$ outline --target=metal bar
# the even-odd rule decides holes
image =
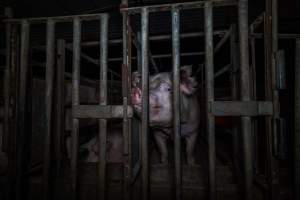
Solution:
[[[182,39],[194,37],[200,37],[204,36],[204,32],[191,32],[189,33],[184,33],[180,34],[180,38]],[[164,34],[162,35],[149,36],[149,40],[152,41],[156,41],[172,39],[170,34]],[[99,45],[99,41],[84,41],[86,42],[82,42],[81,45],[83,47],[95,46]],[[123,43],[123,40],[121,39],[112,39],[107,42],[111,45],[114,44],[118,44]],[[214,31],[214,35],[221,36],[225,34],[226,34],[227,30],[216,30],[218,31]],[[44,48],[44,46],[36,46],[33,48],[40,49]],[[67,46],[71,48],[72,48],[72,43],[68,43]],[[1,55],[1,50],[0,53]]]
[[[99,105],[103,106],[107,105],[107,65],[108,43],[107,45],[108,37],[108,18],[109,18],[107,14],[101,16],[100,23],[101,23],[100,32],[100,84],[99,86],[100,90],[100,94]],[[99,150],[98,175],[99,193],[98,198],[102,200],[106,200],[106,153],[107,131],[107,123],[106,119],[99,119]]]
[[[250,101],[250,92],[249,59],[248,36],[248,0],[240,0],[238,5],[239,25],[240,50],[240,73],[241,89],[240,87],[241,93],[241,101]],[[244,199],[248,200],[252,199],[252,184],[253,180],[252,149],[252,142],[251,134],[251,118],[248,116],[243,116],[241,119],[241,129],[243,144],[244,169],[245,180],[245,184]]]
[[[122,82],[123,88],[122,92],[123,98],[123,110],[124,108],[123,117],[123,146],[124,164],[123,168],[124,172],[123,179],[123,200],[129,200],[131,197],[130,178],[131,180],[131,121],[128,117],[127,112],[128,105],[130,102],[129,94],[131,93],[130,89],[131,79],[131,48],[132,36],[130,24],[130,19],[127,13],[122,13],[123,20],[122,31],[123,42],[122,75]],[[128,0],[122,0],[122,7],[128,7]]]
[[[295,173],[294,180],[294,200],[299,199],[300,197],[300,190],[299,192],[300,184],[300,78],[299,80],[300,74],[300,39],[296,39],[295,59],[295,94],[295,122],[295,127],[294,138],[295,136],[294,142],[295,140],[294,147],[294,175]]]
[[[142,63],[142,126],[142,163],[142,187],[143,185],[142,194],[142,199],[144,200],[148,200],[149,198],[149,181],[148,146],[148,133],[149,111],[149,95],[148,91],[149,87],[149,71],[148,67],[149,63],[148,58],[148,39],[149,13],[147,8],[142,8],[141,19],[141,37],[142,57],[141,55]]]
[[[206,54],[203,52],[187,52],[185,53],[180,53],[180,56],[184,57],[191,56],[201,56]],[[152,55],[153,60],[154,59],[163,58],[168,58],[172,57],[172,54],[159,54],[155,55]],[[109,58],[108,61],[113,62],[120,61],[123,59],[120,57],[116,57],[114,58]],[[132,60],[137,60],[138,58],[139,57],[136,56],[132,57]]]
[[[273,40],[274,38],[273,34],[274,28],[273,29],[274,22],[272,22],[273,17],[274,13],[273,8],[273,0],[266,0],[266,10],[264,31],[265,35],[264,37],[265,53],[265,96],[266,100],[273,101],[274,105],[274,116],[266,117],[266,163],[265,161],[268,180],[268,185],[269,187],[267,193],[267,198],[277,200],[275,199],[279,199],[279,176],[278,178],[279,170],[279,164],[275,156],[274,147],[277,147],[277,136],[276,138],[277,133],[276,122],[277,112],[278,112],[276,103],[277,99],[276,99],[274,90],[276,89],[275,74],[275,68],[274,49],[273,44],[274,44]],[[275,33],[277,35],[277,29]]]
[[[174,139],[174,143],[175,175],[175,199],[178,200],[182,199],[181,184],[182,184],[181,169],[181,143],[180,128],[181,130],[180,121],[180,107],[180,89],[179,91],[180,83],[180,36],[179,38],[180,30],[180,13],[178,7],[172,7],[172,43],[173,65],[173,115],[174,113],[173,120]]]
[[[80,46],[81,38],[81,22],[80,18],[75,18],[73,22],[73,64],[72,91],[72,107],[77,106],[80,104],[79,92],[80,80],[80,64],[81,44]],[[77,168],[78,152],[78,148],[79,126],[79,120],[75,118],[73,118],[72,129],[72,145],[71,166],[71,183],[72,199],[76,199],[77,197]]]
[[[20,23],[24,20],[25,20],[32,24],[33,23],[43,23],[49,21],[47,20],[51,20],[55,22],[71,22],[76,19],[84,20],[85,21],[96,20],[100,19],[102,15],[106,15],[102,13],[98,14],[94,14],[78,15],[60,16],[51,17],[47,17],[29,18],[19,18],[2,20],[5,22],[12,23]]]
[[[285,33],[287,34],[281,33],[279,33],[278,36],[279,39],[296,39],[300,38],[300,34],[293,34]],[[256,37],[254,38],[260,39],[264,38],[264,34],[262,33],[254,33],[249,35],[252,37]]]
[[[182,9],[193,9],[205,7],[205,3],[208,1],[198,1],[196,2],[188,2],[180,3],[166,4],[149,6],[145,6],[128,8],[122,8],[121,11],[124,11],[130,13],[128,14],[132,14],[142,12],[143,8],[148,8],[146,9],[150,12],[156,12],[169,11],[171,10],[173,6]],[[211,3],[212,1],[214,7],[225,6],[233,6],[237,4],[237,1],[233,0],[211,0]]]
[[[3,135],[0,135],[0,151],[7,152],[8,150],[8,142],[10,127],[9,129],[10,124],[10,120],[9,122],[10,117],[9,113],[10,107],[10,91],[11,85],[10,87],[11,75],[10,77],[11,69],[11,43],[12,29],[11,24],[6,24],[6,65],[4,68],[3,96],[4,100],[4,112]],[[8,17],[12,17],[12,12],[10,8],[11,7],[6,7],[5,10],[5,15]]]
[[[206,107],[207,109],[206,114],[207,120],[208,142],[208,146],[209,180],[209,199],[214,200],[217,198],[216,191],[216,177],[215,173],[216,165],[215,161],[216,157],[215,148],[215,119],[212,112],[209,109],[210,103],[214,101],[214,68],[213,45],[213,2],[205,2],[204,13],[205,22],[204,26],[205,34],[205,70],[206,102]]]
[[[95,59],[82,52],[81,55],[81,57],[85,59],[91,63],[96,65],[99,66],[100,66],[99,62],[100,63],[98,59]],[[108,69],[109,72],[120,78],[122,77],[117,73],[110,69]],[[70,46],[65,48],[67,48],[67,49],[72,51],[72,48]]]
[[[63,158],[62,157],[62,147],[63,143],[62,142],[64,137],[65,115],[65,111],[64,107],[65,103],[64,97],[65,93],[65,57],[66,59],[65,50],[65,40],[59,39],[57,42],[57,53],[56,58],[57,62],[56,73],[56,91],[55,89],[56,95],[56,140],[57,138],[56,147],[56,151],[57,167],[56,172],[59,177],[61,174],[61,163]]]
[[[233,64],[229,64],[225,66],[219,70],[214,74],[214,78],[216,78],[220,76],[226,72],[231,69],[232,65]]]
[[[28,64],[29,44],[30,26],[27,20],[22,21],[21,34],[21,38],[20,61],[20,80],[19,85],[18,108],[18,122],[17,141],[17,161],[16,194],[16,199],[23,199],[25,190],[24,183],[25,179],[25,175],[24,170],[27,168],[25,167],[26,157],[24,156],[26,145],[25,143],[26,139],[26,132],[27,128],[26,121],[26,100],[28,81]]]
[[[270,101],[214,101],[211,105],[212,113],[216,116],[249,116],[268,115],[272,115],[273,113],[273,103]]]
[[[231,27],[222,38],[217,44],[214,48],[214,53],[216,54],[221,48],[224,44],[230,37],[232,31]]]
[[[46,132],[44,140],[44,154],[43,177],[43,199],[47,200],[48,198],[49,200],[49,185],[50,179],[49,181],[50,167],[51,154],[50,149],[51,145],[52,117],[52,104],[53,90],[54,66],[55,62],[54,58],[55,50],[55,24],[52,20],[48,20],[47,23],[47,42],[46,47],[47,45],[46,52],[46,92],[45,100],[46,110]]]
[[[150,60],[151,63],[156,74],[157,73],[159,72],[158,66],[157,66],[152,54],[150,49],[149,48],[149,52],[148,52]],[[134,35],[134,37],[133,42],[136,48],[138,49],[140,45],[140,40],[137,39],[139,38]]]

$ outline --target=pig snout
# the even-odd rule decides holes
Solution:
[[[134,105],[136,105],[140,106],[142,102],[142,92],[140,88],[136,87],[135,86],[132,90],[131,98],[133,106]],[[156,108],[160,107],[158,100],[159,98],[155,93],[151,92],[149,94],[149,103],[150,107],[152,107]]]

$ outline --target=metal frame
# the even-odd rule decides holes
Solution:
[[[108,14],[103,14],[53,17],[47,18],[12,19],[6,20],[7,24],[13,25],[22,24],[20,67],[20,89],[18,107],[18,130],[25,130],[26,88],[27,81],[29,38],[29,28],[32,23],[47,23],[47,40],[46,51],[47,55],[46,70],[46,96],[47,130],[45,141],[45,162],[43,171],[44,185],[44,199],[48,199],[50,187],[49,183],[51,134],[53,84],[54,68],[55,24],[68,21],[73,21],[73,64],[72,83],[73,87],[72,106],[74,113],[72,135],[71,184],[73,199],[77,197],[77,156],[79,129],[79,118],[90,117],[99,118],[100,157],[99,162],[99,199],[106,199],[106,163],[105,159],[106,129],[107,118],[123,118],[124,156],[126,157],[124,165],[124,199],[130,199],[131,195],[130,187],[131,173],[132,175],[130,140],[131,142],[131,124],[132,110],[129,99],[131,78],[131,48],[132,38],[129,15],[141,13],[141,25],[140,53],[137,57],[141,64],[142,80],[142,132],[141,136],[142,166],[142,180],[143,186],[142,191],[143,199],[149,199],[149,171],[148,146],[149,96],[148,91],[149,85],[149,49],[148,44],[149,40],[168,39],[172,38],[173,74],[174,92],[173,96],[175,144],[175,176],[176,200],[182,199],[181,186],[180,129],[180,109],[175,109],[180,106],[179,89],[180,80],[179,76],[180,58],[180,45],[180,38],[205,35],[205,53],[197,53],[205,56],[205,79],[207,128],[209,148],[208,152],[209,162],[209,193],[210,199],[217,199],[216,191],[215,156],[215,143],[214,116],[241,116],[241,128],[243,137],[245,186],[244,191],[244,199],[252,199],[252,149],[251,144],[246,141],[251,141],[251,116],[264,115],[278,115],[278,110],[276,98],[276,91],[270,91],[269,100],[264,102],[251,101],[250,87],[251,79],[249,69],[248,34],[248,0],[237,1],[233,0],[219,0],[181,3],[131,8],[127,8],[128,2],[124,0],[121,9],[123,16],[123,63],[122,67],[123,93],[123,105],[115,106],[107,106],[107,54],[109,41],[108,36]],[[214,98],[214,78],[218,76],[214,75],[214,55],[221,47],[227,39],[231,38],[232,51],[237,48],[233,35],[235,30],[232,26],[228,32],[213,32],[213,7],[222,6],[235,6],[238,5],[239,25],[240,72],[241,82],[240,86],[241,100],[237,102],[237,76],[235,75],[232,82],[233,90],[233,96],[236,101],[228,102],[217,102]],[[83,56],[81,52],[81,22],[88,20],[100,20],[101,24],[100,43],[100,78],[101,96],[99,104],[94,106],[81,105],[79,99],[80,71],[80,61]],[[192,33],[181,36],[179,31],[180,17],[179,12],[183,9],[198,9],[204,8],[205,21],[204,28],[204,33]],[[149,12],[171,11],[172,19],[172,36],[155,36],[149,37]],[[18,149],[17,192],[18,198],[21,200],[23,176],[22,167],[25,161],[21,157],[23,145]],[[268,24],[267,29],[273,27],[273,51],[277,48],[275,41],[277,40],[275,24]],[[214,48],[213,44],[213,34],[220,34],[224,36]],[[232,52],[231,66],[236,70],[237,60],[232,59],[236,52]],[[7,65],[13,65],[13,60]],[[18,141],[22,142],[23,135]],[[267,64],[271,66],[270,59]],[[275,72],[270,69],[273,76]],[[68,49],[68,44],[63,45]],[[225,66],[224,70],[231,67]],[[220,107],[223,111],[219,112]]]

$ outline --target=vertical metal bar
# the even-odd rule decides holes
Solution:
[[[104,13],[101,17],[100,21],[101,25],[100,30],[100,84],[99,86],[100,90],[100,94],[99,105],[107,105],[107,63],[108,41],[108,15]],[[107,130],[107,120],[105,119],[99,119],[99,155],[99,166],[98,170],[99,186],[99,199],[103,200],[106,199],[106,152]]]
[[[72,106],[76,106],[80,104],[79,92],[80,78],[80,59],[81,47],[80,42],[81,44],[81,21],[79,17],[75,17],[73,21],[73,64],[72,85]],[[78,148],[79,126],[79,119],[73,118],[72,129],[72,145],[71,166],[71,182],[72,198],[76,200],[77,192],[77,168],[78,152]]]
[[[273,8],[274,10],[273,2],[274,0],[266,0],[266,10],[264,32],[264,36],[265,58],[265,94],[266,100],[273,101],[274,116],[266,116],[266,165],[268,180],[268,199],[279,199],[279,182],[278,171],[279,169],[278,162],[274,156],[274,149],[277,145],[276,137],[277,133],[276,127],[276,119],[278,111],[278,96],[275,95],[279,94],[274,90],[276,89],[275,76],[275,63],[273,46],[274,44],[274,34],[277,34],[277,27],[276,29],[276,33],[273,33],[274,29],[273,15],[274,15]],[[277,49],[277,44],[275,44],[275,49]],[[278,19],[276,15],[275,20]]]
[[[9,117],[10,101],[10,83],[11,77],[10,79],[11,51],[11,36],[12,28],[10,23],[6,23],[6,67],[4,71],[4,81],[3,83],[4,87],[3,91],[4,105],[4,114],[3,135],[0,135],[0,151],[2,150],[7,153],[8,148],[9,128],[10,124],[9,120],[10,116]],[[8,17],[12,17],[12,13],[10,7],[6,7],[5,10],[5,15]]]
[[[173,111],[174,117],[173,115],[174,142],[174,146],[175,168],[175,180],[176,200],[180,200],[182,198],[181,189],[181,184],[182,180],[181,173],[181,145],[180,128],[181,130],[180,121],[180,107],[180,89],[179,91],[180,83],[180,36],[179,38],[180,30],[180,13],[178,7],[173,7],[172,10],[172,44],[173,66]]]
[[[239,23],[240,52],[240,63],[241,93],[241,101],[250,101],[250,87],[249,64],[249,60],[248,37],[248,0],[240,0],[238,5]],[[241,130],[243,142],[244,171],[245,179],[245,184],[244,199],[252,199],[252,179],[253,173],[252,152],[252,148],[251,143],[252,145],[251,130],[251,118],[247,116],[241,117]]]
[[[300,190],[299,192],[300,184],[300,78],[299,80],[300,74],[300,39],[296,39],[295,60],[295,102],[295,126],[294,139],[295,143],[294,150],[294,175],[295,173],[294,180],[294,200],[299,199],[300,199]]]
[[[29,44],[30,26],[27,20],[22,20],[21,31],[21,39],[20,62],[20,79],[19,86],[18,109],[18,115],[17,148],[17,169],[16,192],[16,199],[23,199],[24,197],[25,188],[23,187],[24,183],[24,179],[25,174],[24,170],[26,169],[25,165],[26,159],[24,155],[26,144],[25,145],[26,135],[26,131],[27,127],[26,122],[26,99],[27,91],[26,89],[28,85],[28,64]]]
[[[52,100],[54,71],[54,67],[55,59],[54,61],[55,41],[55,22],[52,20],[50,18],[47,22],[47,26],[46,57],[46,94],[45,98],[46,112],[46,132],[44,140],[44,154],[43,177],[43,199],[48,200],[50,195],[49,190],[49,177],[50,169],[51,151],[50,146],[51,148],[51,134],[52,128],[51,130],[52,120]]]
[[[213,200],[217,198],[216,191],[216,178],[215,171],[216,167],[215,158],[216,160],[215,151],[215,119],[213,115],[210,111],[210,107],[214,100],[214,69],[213,46],[213,13],[212,2],[206,2],[204,8],[204,14],[205,24],[204,28],[205,32],[205,69],[206,75],[205,73],[206,93],[206,102],[207,114],[206,112],[207,120],[208,142],[208,148],[209,170],[209,199]]]
[[[230,44],[231,50],[230,49],[231,55],[231,63],[232,67],[231,78],[231,95],[233,100],[237,100],[238,98],[238,78],[237,74],[239,63],[238,65],[239,60],[238,55],[238,50],[239,48],[237,42],[237,29],[236,24],[232,25],[232,31],[230,40]],[[234,118],[235,122],[233,126],[232,140],[233,148],[233,156],[235,168],[238,173],[240,171],[240,167],[238,159],[239,159],[239,139],[238,135],[239,127],[239,120]]]
[[[140,65],[142,65],[141,62],[141,32],[138,32],[137,35],[138,44],[137,49],[137,68],[139,73],[141,73],[142,66]]]
[[[65,76],[64,78],[65,70],[65,40],[60,39],[57,43],[57,64],[56,75],[57,79],[56,86],[56,136],[57,142],[56,146],[57,168],[57,175],[60,175],[61,170],[62,154],[62,143],[64,136],[65,114],[64,106],[65,106],[64,94],[65,84]]]
[[[142,194],[142,199],[144,200],[148,200],[149,198],[149,177],[148,154],[148,133],[149,111],[149,95],[148,91],[149,87],[149,68],[148,45],[148,39],[149,13],[147,8],[142,8],[141,17],[141,39],[142,55],[141,59],[142,63],[142,126],[142,181],[143,185]]]
[[[123,12],[123,63],[122,67],[123,95],[123,104],[124,108],[123,125],[123,136],[124,140],[123,147],[124,163],[123,192],[123,196],[125,200],[130,199],[131,192],[129,187],[131,175],[131,120],[127,116],[127,107],[130,102],[128,96],[131,90],[131,63],[131,36],[130,19],[127,12]],[[122,0],[122,7],[128,7],[128,0]]]

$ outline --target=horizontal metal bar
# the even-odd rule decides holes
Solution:
[[[272,115],[273,113],[273,103],[269,101],[217,101],[213,101],[215,102],[211,102],[211,112],[216,116],[249,116],[268,115]]]
[[[121,11],[123,12],[127,12],[130,14],[140,13],[142,9],[142,8],[146,8],[149,12],[156,12],[169,11],[173,8],[171,7],[177,7],[180,9],[190,9],[203,8],[205,3],[208,1],[198,1],[196,2],[189,2],[179,3],[165,4],[159,5],[145,6],[126,8],[122,8]],[[212,2],[214,7],[225,6],[233,6],[237,4],[237,1],[235,0],[211,0],[208,2]]]
[[[284,33],[280,33],[282,34],[278,34],[278,38],[281,39],[295,39],[300,38],[300,34],[294,34]],[[251,36],[249,37],[262,38],[263,38],[263,33],[254,33],[249,35]]]
[[[29,18],[21,18],[9,19],[3,20],[4,22],[13,23],[20,23],[24,20],[27,20],[29,24],[30,23],[44,23],[48,20],[51,20],[55,22],[70,22],[74,20],[74,18],[78,18],[85,21],[97,20],[101,18],[101,16],[105,15],[105,13],[99,13],[101,14],[96,14],[78,15],[60,16],[51,17],[47,17]]]
[[[73,117],[76,118],[95,118],[102,119],[119,118],[123,118],[123,105],[106,105],[108,106],[102,105],[75,105],[77,106],[73,106],[72,113]],[[128,118],[131,118],[133,115],[133,110],[131,106],[128,106],[127,109],[127,114]]]

